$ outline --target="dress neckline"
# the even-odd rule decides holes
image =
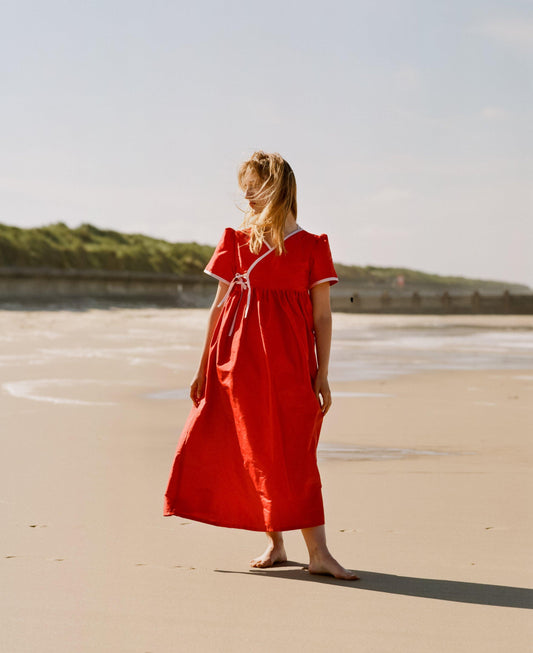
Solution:
[[[302,230],[302,227],[299,225],[297,225],[297,228],[288,234],[284,236],[284,240],[292,235],[297,232]]]
[[[295,234],[300,231],[304,231],[300,225],[297,225],[297,228],[288,234],[285,235],[283,241],[287,240],[287,239]],[[274,249],[274,247],[269,245],[264,239],[264,243],[269,249],[270,250]]]

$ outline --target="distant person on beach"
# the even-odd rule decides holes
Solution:
[[[250,206],[239,229],[227,227],[204,271],[218,280],[218,290],[210,312],[202,358],[189,390],[193,405],[180,437],[165,496],[164,516],[175,515],[219,526],[265,532],[268,540],[266,551],[249,562],[254,567],[268,567],[287,560],[283,539],[284,530],[301,529],[310,556],[308,571],[354,581],[359,577],[336,562],[326,546],[324,510],[316,452],[323,419],[331,405],[328,371],[332,330],[329,286],[338,281],[326,234],[314,235],[297,224],[296,178],[289,164],[279,155],[257,151],[239,167],[238,182]]]

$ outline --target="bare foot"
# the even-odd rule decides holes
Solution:
[[[310,562],[308,568],[309,573],[316,574],[322,574],[331,575],[336,578],[347,580],[357,580],[360,578],[353,572],[342,567],[331,555],[323,558],[317,558]]]
[[[253,567],[259,567],[263,568],[271,566],[278,562],[283,562],[287,560],[287,556],[284,547],[283,543],[274,545],[270,543],[262,555],[250,561],[250,565]]]

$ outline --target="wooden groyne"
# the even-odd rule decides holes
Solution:
[[[150,305],[205,308],[211,306],[218,282],[207,275],[184,275],[138,272],[94,270],[68,270],[48,268],[5,268],[0,268],[0,306],[38,304],[42,305],[93,302],[107,304]],[[410,290],[387,289],[359,286],[341,279],[339,283],[331,287],[331,302],[333,311],[361,313],[438,314],[533,314],[533,294],[520,294],[506,290],[500,293],[467,292],[458,287],[444,290],[430,287],[422,287]]]

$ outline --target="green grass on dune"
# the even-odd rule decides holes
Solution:
[[[525,292],[529,290],[527,285],[491,280],[486,280],[453,276],[444,276],[406,268],[365,266],[366,267],[352,266],[335,263],[335,267],[340,279],[352,281],[356,284],[370,284],[386,286],[392,285],[398,276],[403,276],[405,287],[414,288],[418,286],[431,286],[445,288],[450,287],[475,290],[497,292],[507,289],[521,289]]]
[[[201,273],[214,250],[211,246],[194,243],[173,243],[139,234],[126,234],[111,230],[100,229],[90,224],[85,224],[73,229],[60,222],[42,227],[23,229],[0,224],[0,266],[17,267],[44,267],[60,269],[88,269],[189,274]]]
[[[182,274],[180,275],[200,274],[212,255],[215,247],[194,242],[184,243],[174,243],[140,234],[128,234],[106,229],[101,229],[86,223],[72,229],[61,222],[37,228],[21,228],[0,224],[0,267],[40,267],[60,269],[88,269]],[[404,276],[406,286],[412,288],[417,285],[441,287],[458,287],[496,292],[510,287],[528,290],[527,286],[494,281],[442,276],[404,268],[365,266],[352,266],[336,263],[335,266],[340,279],[363,285],[391,286],[399,274]]]

